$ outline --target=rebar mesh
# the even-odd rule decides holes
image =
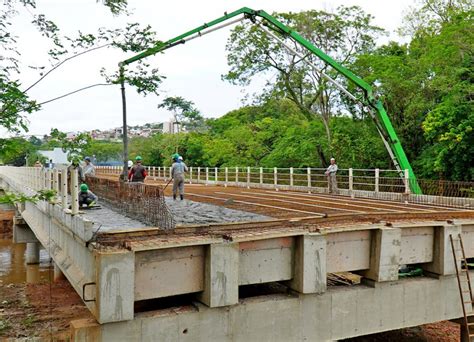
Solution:
[[[158,227],[164,230],[171,230],[175,228],[175,221],[169,209],[166,204],[162,186],[141,183],[127,182],[121,182],[113,180],[95,177],[88,177],[87,182],[92,192],[99,196],[99,200],[107,203],[111,205],[112,209],[118,210],[128,216],[150,225]]]
[[[474,198],[474,182],[460,181],[431,180],[419,179],[418,182],[419,185],[422,190],[423,194],[427,195],[442,196],[449,197],[470,198]]]

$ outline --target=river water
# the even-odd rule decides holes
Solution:
[[[13,283],[21,283],[25,282],[32,283],[36,283],[48,281],[52,278],[52,271],[48,254],[46,250],[42,249],[40,251],[40,263],[35,265],[27,265],[25,261],[26,244],[14,244],[11,239],[0,239],[0,287]]]

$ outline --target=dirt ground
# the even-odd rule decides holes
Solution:
[[[49,283],[33,284],[0,284],[0,340],[28,338],[37,337],[41,340],[56,341],[69,341],[69,336],[70,332],[69,325],[71,320],[83,318],[93,318],[89,311],[82,302],[80,298],[66,280],[51,284],[51,293]]]

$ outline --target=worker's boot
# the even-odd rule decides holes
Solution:
[[[173,200],[176,200],[176,194],[173,194]]]
[[[182,194],[180,194],[180,199],[183,200],[184,200],[184,195]]]

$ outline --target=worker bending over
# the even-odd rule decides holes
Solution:
[[[184,198],[184,182],[185,174],[188,170],[187,166],[182,160],[178,154],[174,154],[172,157],[174,161],[172,165],[171,176],[173,180],[173,199],[176,200],[178,189],[179,191],[180,199],[183,200]]]
[[[140,163],[142,163],[142,157],[140,156],[136,156],[135,160],[135,164],[129,171],[128,176],[128,180],[131,182],[144,182],[144,181],[147,176],[146,170],[144,166]]]
[[[328,189],[329,193],[336,194],[337,192],[337,183],[336,174],[338,170],[338,167],[336,163],[334,158],[329,159],[331,164],[330,164],[325,173],[328,178]]]
[[[80,185],[79,202],[79,207],[84,207],[82,206],[90,207],[88,208],[93,207],[96,203],[98,199],[98,198],[94,193],[89,190],[88,185],[84,183]]]

